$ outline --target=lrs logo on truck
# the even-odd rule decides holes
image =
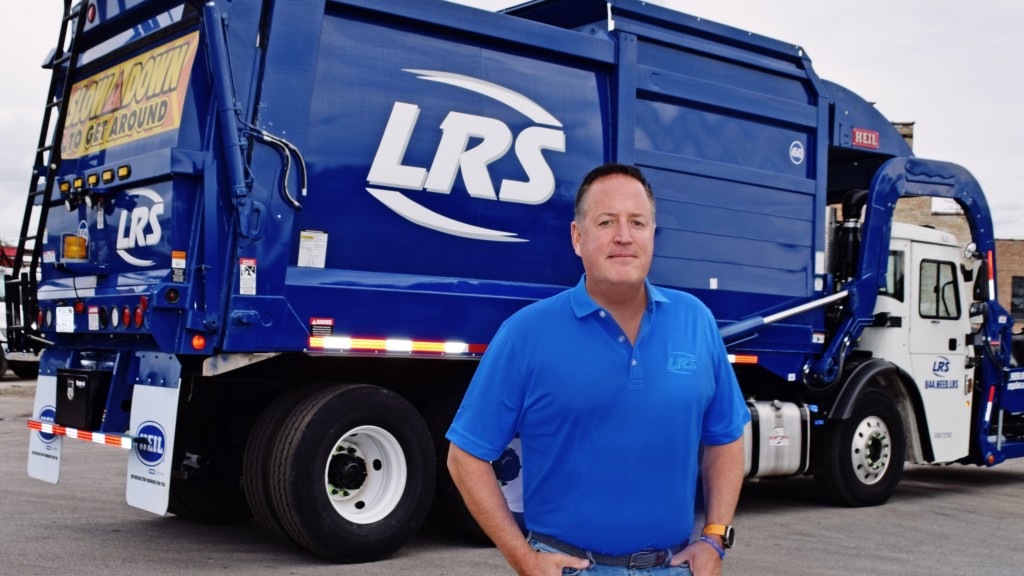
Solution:
[[[368,187],[367,191],[393,211],[414,223],[448,234],[482,240],[512,242],[527,241],[516,237],[516,233],[483,228],[444,216],[425,207],[397,189],[450,194],[460,169],[468,194],[473,198],[535,205],[544,203],[553,195],[555,188],[554,174],[544,157],[543,150],[565,152],[565,136],[561,122],[539,105],[521,94],[499,85],[463,75],[429,70],[406,70],[424,80],[446,84],[481,94],[520,112],[536,124],[514,135],[505,123],[497,119],[451,111],[440,126],[443,132],[434,160],[429,168],[404,164],[404,157],[415,129],[420,110],[416,104],[401,102],[395,103],[367,178],[369,185],[387,187],[392,189]],[[503,179],[497,191],[488,169],[489,164],[505,156],[514,145],[516,156],[528,177],[527,181]],[[480,140],[474,147],[468,148],[471,139]]]
[[[137,248],[155,246],[159,243],[162,237],[162,230],[159,219],[164,213],[164,202],[160,195],[151,189],[141,188],[128,191],[126,197],[135,197],[137,201],[133,202],[130,210],[126,209],[120,211],[118,225],[116,244],[117,254],[128,263],[137,266],[150,266],[155,263],[151,260],[147,260],[131,255],[129,251]]]

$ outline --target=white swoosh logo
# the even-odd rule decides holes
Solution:
[[[444,216],[432,211],[409,199],[400,192],[371,188],[365,188],[369,193],[392,210],[412,222],[438,231],[457,236],[474,239],[494,241],[513,242],[523,242],[527,240],[520,238],[515,238],[516,234],[474,226]]]
[[[498,101],[520,112],[536,123],[561,128],[562,124],[552,115],[539,105],[523,95],[502,86],[467,76],[447,72],[411,69],[405,69],[405,71],[415,74],[421,79],[447,84],[475,92]]]

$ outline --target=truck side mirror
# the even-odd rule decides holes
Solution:
[[[969,261],[979,259],[981,259],[981,255],[977,252],[977,244],[974,242],[970,242],[965,246],[964,251],[964,260]]]

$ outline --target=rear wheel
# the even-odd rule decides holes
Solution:
[[[14,361],[9,361],[9,369],[20,379],[34,379],[38,378],[39,364],[36,362]]]
[[[827,442],[824,467],[818,478],[832,498],[838,503],[849,506],[871,506],[885,503],[894,493],[902,475],[905,456],[905,434],[901,416],[893,400],[881,390],[868,390],[861,395],[850,418],[841,422],[830,432]]]
[[[345,385],[324,389],[299,402],[283,421],[271,453],[268,482],[274,509],[285,531],[293,541],[313,552],[337,561],[356,562],[378,560],[395,552],[419,529],[426,517],[434,489],[435,459],[429,431],[415,408],[399,395],[377,386]]]
[[[315,389],[311,387],[303,387],[286,392],[273,400],[262,412],[254,425],[246,444],[242,469],[243,490],[256,524],[285,541],[292,542],[274,507],[271,490],[272,482],[270,467],[274,446],[283,424],[297,404],[304,398],[314,393]]]
[[[433,524],[459,535],[474,543],[493,545],[491,540],[472,516],[448,471],[446,463],[450,444],[445,436],[461,404],[462,395],[450,395],[438,399],[424,413],[433,436],[438,465],[436,478],[437,486],[429,518]],[[501,490],[521,529],[525,530],[522,517],[522,482],[521,441],[515,438],[492,465]]]
[[[469,511],[447,469],[447,458],[450,444],[445,436],[461,403],[461,396],[453,394],[438,398],[425,412],[425,417],[430,428],[437,457],[436,489],[429,517],[433,524],[459,535],[471,541],[484,544],[490,544],[491,540],[480,527]]]

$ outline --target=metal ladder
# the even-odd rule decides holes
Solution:
[[[62,21],[57,44],[50,63],[51,77],[46,105],[32,171],[18,245],[13,260],[4,264],[11,269],[5,277],[8,338],[8,350],[14,352],[36,353],[46,341],[41,339],[33,323],[38,310],[36,291],[42,244],[40,240],[45,233],[49,209],[64,203],[54,185],[56,174],[60,165],[64,115],[63,106],[71,94],[71,82],[77,63],[75,43],[84,29],[87,17],[83,1],[73,5],[72,0],[65,0]],[[73,34],[69,34],[70,25],[75,25]]]

